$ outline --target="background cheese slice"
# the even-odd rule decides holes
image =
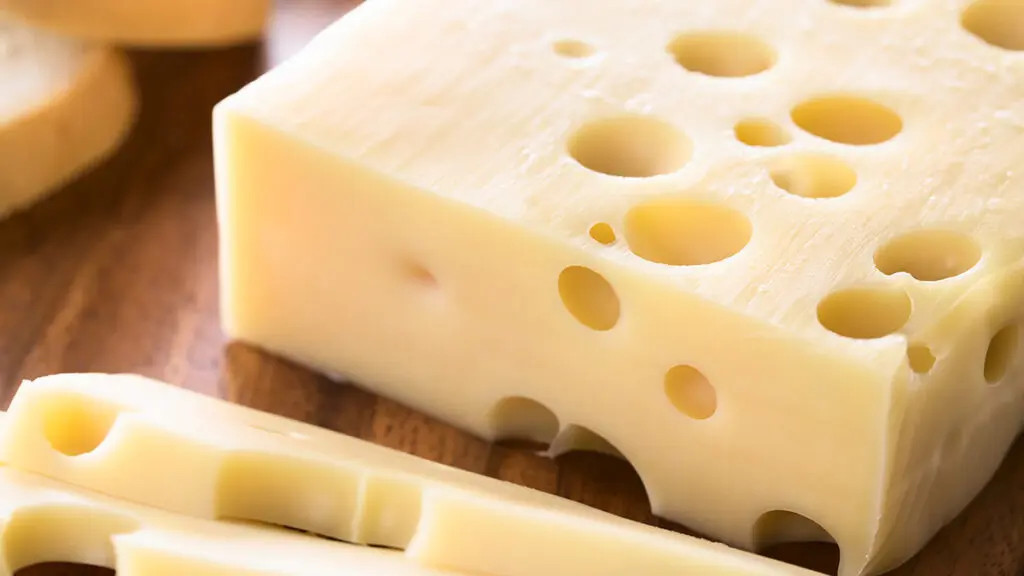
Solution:
[[[96,41],[145,47],[208,46],[221,46],[251,41],[260,37],[268,21],[272,5],[270,0],[0,0],[0,10],[26,23],[69,36]]]
[[[755,548],[778,540],[832,537],[839,542],[843,575],[885,571],[908,558],[973,498],[993,473],[1023,423],[1022,342],[1024,179],[1024,64],[1012,23],[1024,21],[1022,3],[990,1],[843,2],[823,0],[628,1],[601,4],[580,0],[433,1],[372,0],[323,32],[298,55],[219,104],[215,118],[223,327],[229,335],[326,372],[340,373],[379,393],[488,439],[515,435],[572,447],[563,437],[585,428],[604,438],[638,469],[655,513],[737,546]]]
[[[8,467],[0,469],[0,526],[4,540],[0,559],[0,575],[11,576],[23,567],[44,562],[74,562],[112,568],[121,576],[172,576],[191,575],[232,576],[322,576],[343,574],[347,576],[454,576],[459,573],[427,569],[410,561],[401,552],[345,544],[260,525],[202,520],[176,515],[103,496]]]
[[[136,375],[64,374],[24,382],[12,400],[0,444],[0,460],[15,467],[135,502],[205,519],[236,519],[269,522],[353,542],[399,548],[424,565],[497,576],[538,576],[585,573],[595,576],[620,576],[624,574],[726,576],[808,575],[812,572],[714,543],[633,522],[546,493],[442,465],[321,428],[243,407]]]
[[[31,204],[66,183],[115,151],[126,137],[135,120],[138,106],[136,90],[128,63],[120,52],[100,46],[93,46],[14,23],[0,15],[0,174],[0,217]]]

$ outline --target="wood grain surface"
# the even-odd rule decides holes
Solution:
[[[0,223],[0,383],[5,407],[21,379],[69,371],[137,372],[249,406],[306,421],[463,468],[559,494],[633,519],[679,529],[653,517],[639,478],[627,463],[601,454],[571,453],[552,461],[535,455],[528,447],[489,444],[353,386],[339,384],[254,349],[226,342],[219,329],[217,302],[218,281],[210,118],[211,106],[293,52],[356,2],[336,0],[278,0],[277,14],[263,44],[214,51],[132,52],[143,101],[141,118],[130,140],[115,157],[43,203]],[[1024,447],[1018,442],[988,488],[918,556],[892,574],[902,576],[1018,576],[1024,574]],[[790,544],[764,553],[826,572],[834,571],[837,560],[835,546]],[[110,571],[62,565],[43,565],[23,570],[19,574],[98,574]]]

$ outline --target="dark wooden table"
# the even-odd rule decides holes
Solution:
[[[463,468],[559,494],[637,520],[678,529],[652,516],[640,479],[627,463],[602,454],[572,453],[551,461],[534,455],[531,450],[511,445],[491,445],[354,386],[341,385],[251,348],[225,342],[218,325],[217,235],[215,223],[210,116],[211,106],[302,46],[311,36],[357,2],[342,0],[279,0],[278,12],[264,44],[214,51],[136,52],[132,55],[143,98],[142,116],[129,142],[113,159],[38,206],[0,223],[0,390],[5,407],[21,379],[72,371],[137,372],[249,406],[306,421]],[[892,574],[902,576],[1024,576],[1024,446],[1019,442],[990,486],[917,557]],[[764,553],[826,572],[833,571],[839,558],[834,546],[790,544]],[[48,564],[23,570],[20,574],[94,574],[108,571]]]

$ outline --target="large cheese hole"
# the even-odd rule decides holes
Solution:
[[[734,127],[734,133],[737,140],[749,146],[762,147],[773,147],[787,144],[791,139],[789,135],[782,127],[768,119],[760,118],[747,118],[736,123]]]
[[[573,450],[557,455],[558,473],[557,485],[559,494],[595,508],[636,521],[652,523],[656,520],[651,511],[650,501],[643,481],[637,471],[612,443],[590,430],[586,430],[583,434],[590,446],[598,445],[607,446],[602,450]]]
[[[1003,379],[1017,354],[1019,339],[1019,329],[1017,324],[1010,324],[999,330],[991,339],[985,356],[983,373],[987,383],[994,384]]]
[[[558,292],[567,311],[582,324],[592,329],[600,331],[610,330],[617,324],[620,314],[620,302],[613,288],[603,276],[588,268],[581,266],[570,266],[561,272],[558,279]]]
[[[511,440],[524,440],[536,442],[546,445],[551,443],[559,431],[559,422],[557,416],[549,409],[539,402],[528,398],[515,396],[502,399],[491,409],[488,415],[489,426],[493,437],[496,441]]]
[[[83,396],[69,395],[49,398],[42,411],[43,434],[53,449],[67,456],[77,456],[90,453],[99,448],[106,439],[118,416],[119,412],[117,408]]]
[[[906,272],[919,281],[936,281],[960,275],[969,270],[980,260],[982,252],[978,244],[967,235],[949,230],[919,230],[893,238],[876,250],[874,260],[876,266],[883,274],[890,275],[900,272]]]
[[[593,171],[613,176],[638,178],[651,177],[675,172],[687,163],[692,153],[692,143],[688,137],[669,123],[653,117],[634,115],[624,115],[590,122],[584,125],[573,134],[568,143],[568,152],[579,164]]]
[[[700,420],[706,419],[713,415],[717,408],[717,397],[715,389],[708,379],[697,369],[688,365],[677,365],[668,370],[664,378],[664,391],[669,400],[678,411],[692,418]]]
[[[711,76],[726,77],[740,77],[754,75],[767,70],[775,64],[777,56],[774,49],[763,40],[753,35],[735,32],[717,31],[692,33],[678,36],[666,48],[679,65],[687,70]]]
[[[631,251],[639,257],[652,262],[678,266],[701,265],[717,262],[736,254],[748,244],[752,235],[752,226],[748,218],[739,211],[719,203],[678,198],[653,200],[635,206],[627,212],[625,219],[625,239]]]
[[[56,562],[96,566],[113,569],[116,563],[115,552],[112,540],[116,536],[134,532],[140,529],[140,523],[130,516],[73,503],[31,505],[14,510],[3,529],[3,552],[8,570],[24,574],[32,573],[26,567]]]
[[[809,198],[833,198],[848,193],[857,183],[857,173],[845,162],[836,157],[820,154],[807,153],[788,157],[776,161],[770,171],[770,177],[776,186],[794,195]]]
[[[855,96],[833,95],[814,98],[801,102],[792,109],[791,116],[795,124],[803,130],[818,137],[837,143],[853,145],[866,145],[877,144],[890,140],[902,130],[902,121],[899,115],[888,107],[869,99]]]
[[[573,451],[594,452],[624,458],[617,448],[601,436],[589,429],[583,426],[572,424],[565,427],[550,444],[549,453],[553,456],[558,456]]]
[[[836,574],[840,563],[840,551],[833,536],[819,524],[802,515],[784,510],[775,510],[763,514],[754,524],[754,545],[757,552],[763,555],[825,574]]]
[[[604,245],[610,245],[614,243],[616,239],[615,232],[609,224],[602,222],[600,222],[593,225],[589,230],[590,237],[596,241]]]
[[[965,30],[987,43],[1000,48],[1016,51],[1024,50],[1024,3],[1020,0],[976,0],[965,9],[961,16],[961,23]]]
[[[911,344],[907,350],[908,362],[913,372],[921,374],[929,372],[936,362],[936,358],[928,346],[920,344]]]
[[[893,287],[860,287],[839,290],[830,294],[820,302],[817,308],[817,317],[822,326],[835,333],[849,338],[866,339],[880,338],[900,330],[909,319],[912,311],[912,302],[904,290]]]

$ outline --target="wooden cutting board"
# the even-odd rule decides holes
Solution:
[[[0,399],[6,407],[20,379],[71,371],[138,372],[256,408],[296,418],[456,466],[565,496],[633,519],[681,530],[653,517],[640,480],[629,464],[604,455],[574,453],[552,460],[537,456],[527,447],[492,445],[351,385],[340,385],[246,346],[226,343],[218,327],[217,238],[215,223],[210,116],[211,106],[301,47],[313,35],[357,2],[349,0],[279,0],[278,13],[263,45],[204,52],[153,52],[132,54],[143,95],[142,117],[129,143],[112,160],[42,204],[0,224]],[[942,531],[920,555],[891,574],[901,576],[1024,576],[1024,444],[1018,443],[991,484],[956,521]],[[765,553],[826,572],[834,571],[839,558],[833,546],[803,545],[776,548]],[[109,571],[63,565],[47,565],[23,570],[20,574],[95,574]]]

